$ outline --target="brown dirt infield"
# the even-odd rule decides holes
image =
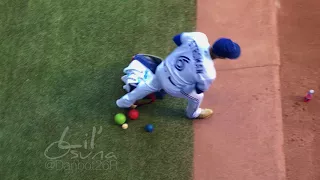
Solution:
[[[303,1],[297,0],[282,0],[279,12],[279,29],[281,60],[280,76],[281,78],[281,87],[283,114],[285,145],[286,168],[288,180],[320,180],[320,85],[320,61],[319,57],[320,51],[320,0],[314,0]],[[306,94],[309,89],[315,89],[315,98],[308,103],[301,102],[301,98]]]
[[[197,30],[207,34],[212,43],[217,38],[222,36],[231,38],[240,44],[242,48],[242,57],[236,61],[216,61],[217,78],[209,92],[205,94],[205,99],[203,103],[203,107],[213,108],[216,112],[213,118],[194,122],[194,179],[199,180],[283,180],[285,176],[285,170],[283,150],[283,139],[279,74],[280,59],[277,39],[276,18],[276,7],[274,1],[266,1],[244,0],[240,1],[226,0],[197,0]]]
[[[320,180],[320,98],[317,94],[320,90],[320,62],[318,58],[320,42],[320,2],[316,0],[305,1],[293,0],[269,0],[265,1],[245,0],[240,1],[226,0],[197,0],[197,30],[206,33],[212,42],[217,38],[222,36],[232,38],[241,45],[243,52],[242,57],[237,61],[216,61],[217,78],[209,92],[205,94],[205,100],[202,107],[212,107],[215,111],[215,115],[209,119],[194,122],[195,137],[194,141],[194,179],[199,180],[285,180]],[[307,103],[301,102],[301,99],[310,88],[316,91],[314,99]]]

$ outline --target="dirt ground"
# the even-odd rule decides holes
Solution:
[[[320,0],[314,0],[303,1],[299,0],[282,0],[278,20],[280,47],[281,56],[280,54],[281,65],[280,69],[282,101],[285,143],[286,172],[288,180],[320,180],[320,85],[320,61],[319,57],[320,49]],[[305,103],[300,99],[311,89],[315,89],[315,96],[309,103]]]
[[[280,60],[279,56],[276,15],[277,9],[273,0],[262,1],[250,0],[235,1],[231,0],[197,0],[197,30],[206,33],[211,44],[219,37],[228,37],[239,43],[242,49],[242,57],[235,61],[214,61],[217,72],[217,78],[209,91],[205,93],[205,97],[201,106],[214,109],[214,114],[211,118],[194,122],[194,180],[285,180],[285,170],[283,148],[283,135],[279,72]]]
[[[214,179],[277,180],[320,180],[320,61],[318,57],[320,53],[320,0],[303,1],[299,0],[271,0],[263,1],[245,0],[239,1],[225,0],[221,1],[197,0],[197,29],[206,33],[211,40],[221,36],[230,37],[237,40],[241,44],[243,51],[241,61],[220,61],[215,63],[219,75],[213,87],[206,95],[203,106],[214,107],[215,115],[210,119],[194,123],[195,134],[194,157],[194,179]],[[314,98],[308,103],[303,102],[303,98],[310,89],[315,90]]]

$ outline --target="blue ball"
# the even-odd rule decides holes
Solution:
[[[151,124],[147,124],[145,127],[145,131],[149,132],[153,132],[153,125]]]

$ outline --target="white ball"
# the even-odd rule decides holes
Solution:
[[[314,90],[312,90],[308,91],[312,94],[314,93]]]
[[[122,129],[127,129],[128,128],[128,124],[126,123],[125,122],[122,126]]]

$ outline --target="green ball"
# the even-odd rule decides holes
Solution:
[[[126,117],[123,113],[119,113],[115,115],[114,119],[116,124],[121,125],[125,123],[126,121]]]

